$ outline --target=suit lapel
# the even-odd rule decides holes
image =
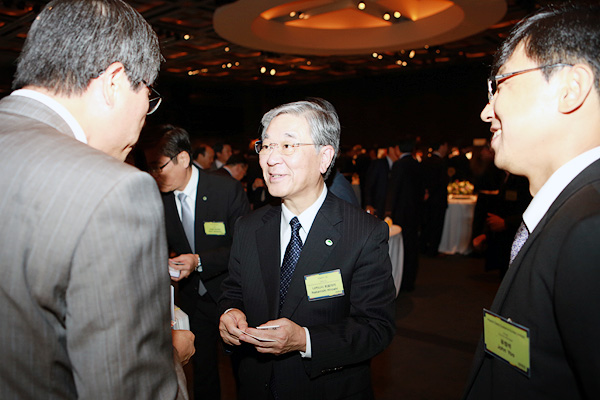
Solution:
[[[204,224],[200,222],[208,220],[208,209],[206,199],[208,200],[211,195],[210,188],[203,175],[206,174],[201,170],[193,165],[192,168],[196,168],[198,172],[198,182],[196,195],[195,212],[194,235],[196,252],[198,252],[201,247],[200,241],[203,234]]]
[[[170,249],[172,251],[181,254],[191,253],[191,247],[188,242],[177,209],[174,192],[170,192],[162,195],[164,204],[167,234],[171,243],[179,243],[183,248],[179,247]]]
[[[305,275],[323,272],[328,268],[334,268],[335,265],[324,264],[339,241],[340,241],[341,233],[336,225],[342,221],[342,214],[335,197],[329,192],[325,201],[316,216],[310,230],[294,272],[281,314],[282,317],[291,317],[297,307],[306,296],[306,291],[304,280]],[[326,245],[332,241],[333,245]]]
[[[510,288],[523,260],[531,248],[546,225],[554,215],[573,194],[592,181],[597,179],[600,172],[600,159],[582,171],[573,181],[569,183],[552,204],[529,237],[510,266],[503,280],[492,305],[491,310],[497,312],[501,309]]]
[[[281,207],[272,207],[263,217],[264,225],[256,230],[256,245],[258,250],[259,262],[261,272],[267,298],[268,314],[270,319],[276,319],[278,314],[279,285],[280,275],[280,229]]]

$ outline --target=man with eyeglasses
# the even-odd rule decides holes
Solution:
[[[390,343],[395,331],[394,314],[395,293],[388,251],[389,228],[384,222],[328,192],[324,181],[332,169],[339,146],[340,126],[337,114],[331,104],[319,98],[281,105],[262,117],[262,136],[256,147],[264,178],[271,195],[282,198],[281,206],[265,206],[241,219],[237,225],[229,265],[229,277],[223,282],[223,295],[219,303],[222,312],[220,325],[221,337],[233,350],[234,364],[238,366],[238,394],[240,399],[372,399],[370,360]]]
[[[168,261],[163,212],[159,194],[151,177],[122,162],[136,142],[147,114],[155,110],[161,99],[149,87],[156,79],[162,58],[156,34],[139,13],[121,0],[59,0],[48,3],[33,23],[18,61],[13,93],[0,101],[0,184],[3,189],[0,198],[0,267],[2,274],[0,281],[0,355],[0,399],[82,398],[123,399],[174,399],[178,394],[178,383],[173,361],[172,335],[170,327]],[[174,341],[193,351],[191,335],[174,335]]]
[[[227,274],[231,246],[234,236],[234,225],[239,218],[250,211],[249,202],[240,182],[231,178],[208,172],[195,166],[192,161],[192,149],[188,132],[182,128],[169,125],[163,125],[147,135],[157,140],[156,145],[144,149],[150,172],[155,179],[161,192],[165,214],[167,240],[170,253],[169,266],[177,272],[173,279],[178,282],[179,306],[190,318],[190,328],[195,335],[195,346],[197,351],[192,358],[194,369],[194,398],[204,400],[220,400],[220,388],[217,351],[219,342],[217,302],[221,294],[220,286]]]
[[[589,399],[600,397],[600,348],[596,345],[600,332],[600,289],[600,245],[600,5],[571,5],[544,9],[518,24],[498,52],[489,83],[489,100],[480,117],[490,124],[496,165],[500,168],[528,178],[533,199],[523,215],[523,222],[513,242],[509,267],[491,307],[483,312],[483,333],[464,395],[465,399]]]

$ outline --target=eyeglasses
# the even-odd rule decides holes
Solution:
[[[162,166],[154,167],[149,168],[148,171],[149,173],[154,174],[162,173],[162,170],[177,156],[173,156],[164,164]]]
[[[149,106],[148,110],[147,115],[149,115],[153,113],[157,110],[160,105],[162,101],[162,97],[161,96],[152,86],[148,85],[146,81],[142,80],[142,82],[149,90]]]
[[[557,63],[555,64],[547,65],[513,72],[499,75],[493,76],[487,79],[488,89],[488,101],[491,103],[496,92],[499,84],[511,77],[532,71],[544,69],[557,67],[572,66],[571,64],[561,63]]]
[[[313,143],[273,143],[265,144],[261,141],[257,141],[255,144],[255,150],[258,154],[263,156],[272,153],[275,149],[279,149],[281,155],[290,155],[294,154],[296,148],[300,146],[311,145],[316,145]]]

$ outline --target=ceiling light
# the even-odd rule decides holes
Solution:
[[[409,53],[409,58],[412,58],[410,59],[414,58],[415,54],[416,54],[414,50],[410,50],[412,51]]]
[[[382,18],[387,21],[388,21],[392,18],[391,17],[389,13],[385,13]]]
[[[270,71],[270,75],[273,76],[276,74],[276,70],[275,69],[271,69]]]
[[[394,12],[394,16],[397,20],[398,19],[402,16],[401,12],[397,11]]]
[[[363,2],[358,3],[358,6],[357,6],[359,10],[364,10],[366,8],[366,4]]]

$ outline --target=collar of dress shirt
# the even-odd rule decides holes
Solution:
[[[179,215],[181,218],[181,205],[179,201],[178,194],[182,192],[186,194],[188,201],[192,209],[195,213],[195,207],[197,194],[197,190],[199,179],[199,172],[197,168],[192,165],[192,171],[191,176],[186,186],[183,191],[175,190],[174,193],[176,199],[176,203]]]
[[[386,156],[386,159],[388,163],[389,169],[391,169],[393,165],[394,161],[388,156]]]
[[[324,202],[327,195],[327,189],[325,184],[323,184],[323,189],[320,195],[314,203],[303,212],[297,216],[301,224],[301,228],[299,233],[303,243],[305,243],[307,237],[316,216],[321,207]],[[282,202],[282,214],[280,227],[281,259],[282,263],[286,247],[291,237],[291,232],[290,221],[295,216]]]
[[[47,106],[58,114],[68,125],[71,129],[76,139],[81,142],[87,144],[88,142],[84,132],[81,126],[66,108],[55,100],[48,96],[40,92],[28,89],[20,89],[11,93],[11,95],[26,97],[40,102]]]
[[[580,173],[586,168],[600,158],[600,147],[596,147],[574,158],[562,166],[551,176],[534,197],[523,215],[523,219],[530,233],[533,231],[556,199],[567,185]]]

